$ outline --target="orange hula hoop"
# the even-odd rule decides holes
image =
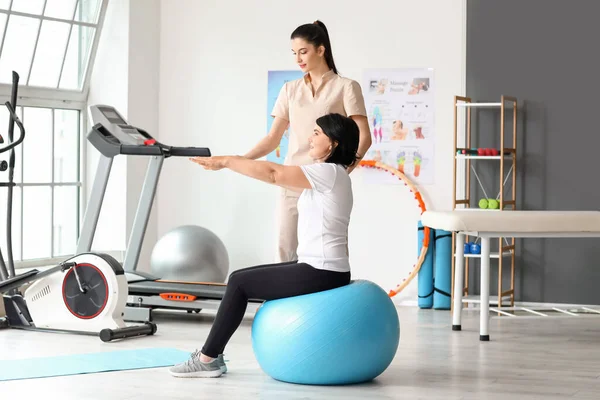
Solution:
[[[418,203],[421,213],[421,214],[427,210],[421,194],[414,184],[400,171],[386,164],[372,160],[361,160],[358,166],[382,170],[390,173],[400,179],[409,189],[413,194]],[[407,277],[402,280],[403,281],[388,293],[389,297],[393,297],[404,289],[418,273],[425,259],[428,250],[430,231],[429,227],[424,227],[424,232],[421,251],[416,263]]]

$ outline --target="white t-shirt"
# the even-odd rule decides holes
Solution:
[[[311,185],[312,189],[304,189],[298,200],[298,246],[297,250],[298,262],[304,262],[316,268],[349,273],[350,269],[347,247],[347,237],[351,211],[353,206],[352,184],[348,173],[342,166],[331,163],[316,163],[300,166]]]

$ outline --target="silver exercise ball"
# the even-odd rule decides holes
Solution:
[[[158,240],[151,254],[151,273],[161,279],[194,282],[224,282],[227,276],[229,268],[229,260],[228,253],[224,244],[213,232],[203,227],[192,225],[184,225],[171,230]]]

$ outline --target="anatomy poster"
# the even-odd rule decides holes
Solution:
[[[434,94],[433,69],[374,69],[365,71],[363,85],[364,94],[372,137],[372,146],[365,156],[364,160],[375,160],[397,168],[416,184],[434,184]],[[371,171],[366,176],[368,181],[374,183],[401,183],[398,179],[386,174],[376,173],[379,171]]]
[[[267,110],[267,135],[270,130],[273,122],[273,118],[271,114],[281,89],[286,82],[302,78],[303,74],[302,70],[285,71],[268,71],[268,87]],[[284,133],[278,147],[271,153],[267,155],[267,160],[273,162],[280,164],[283,164],[287,154],[288,142],[290,131],[289,126]]]

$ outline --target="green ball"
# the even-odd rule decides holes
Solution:
[[[495,199],[488,199],[488,208],[493,209],[498,209],[499,207],[499,201]]]
[[[488,200],[486,199],[480,199],[479,202],[479,208],[484,209],[488,208]]]

